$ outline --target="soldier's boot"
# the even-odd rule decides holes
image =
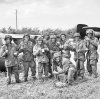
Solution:
[[[11,73],[9,72],[7,72],[7,85],[11,84]]]
[[[48,76],[45,76],[44,81],[48,81]]]
[[[11,84],[11,77],[9,77],[11,76],[7,77],[7,85]]]
[[[27,82],[28,81],[27,78],[24,78],[24,82]]]
[[[21,82],[19,78],[18,68],[17,67],[13,68],[15,69],[14,72],[16,83],[20,83]]]
[[[16,83],[21,83],[21,80],[16,80]]]
[[[89,76],[90,76],[91,78],[92,74],[90,71],[88,75]]]
[[[93,78],[97,78],[97,66],[92,66]]]
[[[34,75],[34,77],[32,77],[33,81],[35,81],[37,79]]]

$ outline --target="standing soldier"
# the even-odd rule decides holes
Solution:
[[[66,35],[65,34],[61,34],[60,39],[61,37],[60,43],[63,47],[66,41]]]
[[[65,34],[61,34],[60,36],[60,40],[59,47],[62,55],[64,52],[64,46],[66,42],[66,35]]]
[[[52,78],[53,77],[52,70],[51,65],[52,67],[51,58],[50,51],[48,51],[47,54],[47,56],[49,60],[48,67],[48,71],[50,74],[49,78]],[[44,34],[44,37],[43,42],[47,45],[48,49],[49,47],[50,36],[46,34],[45,36]]]
[[[25,34],[23,37],[23,41],[20,43],[19,48],[19,53],[23,52],[23,59],[24,73],[24,80],[26,83],[28,75],[29,67],[31,68],[32,76],[33,80],[35,80],[36,76],[35,77],[36,71],[36,67],[33,55],[33,44],[30,40],[30,35],[29,34]]]
[[[5,58],[5,64],[7,71],[7,84],[11,84],[11,74],[14,73],[15,75],[15,77],[16,83],[20,83],[18,69],[17,57],[18,53],[17,50],[17,46],[15,44],[11,43],[12,39],[12,37],[8,35],[6,35],[5,38],[5,45],[2,46],[1,51],[1,56]]]
[[[53,35],[53,33],[50,37],[50,39],[48,45],[50,52],[51,64],[53,60],[52,61],[54,53],[59,51],[59,44],[57,44],[57,42],[56,35]],[[52,70],[51,70],[51,66],[49,69],[50,71],[53,71],[53,67],[52,66]],[[53,63],[52,65],[53,66]]]
[[[64,76],[65,79],[64,80],[65,83],[68,83],[68,85],[71,85],[73,80],[74,80],[75,68],[75,67],[71,61],[70,62],[69,58],[67,58],[61,57],[61,53],[59,52],[58,52],[54,54],[54,58],[53,62],[54,66],[54,70],[57,72],[54,72],[54,74],[59,76],[59,74],[64,74],[65,78]],[[62,65],[62,66],[61,67],[61,65]],[[62,69],[62,67],[63,67],[63,68]]]
[[[53,54],[58,51],[59,51],[59,45],[57,43],[56,35],[51,35],[50,38],[49,45],[48,43],[51,54]]]
[[[36,57],[36,59],[38,66],[38,78],[40,82],[44,80],[42,79],[43,71],[44,69],[44,73],[46,80],[48,76],[48,63],[49,61],[47,55],[46,57],[46,52],[50,51],[49,50],[47,46],[45,46],[47,45],[43,43],[43,38],[41,37],[40,36],[37,40],[37,44],[35,45],[33,49],[33,53]]]
[[[46,36],[45,34],[43,40],[45,44],[48,44],[50,37],[47,33]]]
[[[80,33],[76,33],[74,34],[75,42],[74,40],[75,46],[74,47],[75,51],[74,55],[74,59],[76,63],[77,75],[77,76],[81,77],[82,80],[84,77],[85,70],[84,66],[85,58],[85,53],[87,49],[86,50],[85,42],[84,41],[80,39]]]
[[[97,51],[98,47],[98,43],[99,43],[97,38],[95,37],[94,36],[94,31],[92,29],[88,29],[86,32],[87,36],[85,37],[86,45],[88,49],[87,56],[86,54],[87,62],[87,69],[89,73],[90,77],[93,73],[93,77],[96,78],[97,76],[97,69],[98,55]]]

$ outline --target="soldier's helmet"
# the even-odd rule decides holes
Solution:
[[[58,57],[61,57],[61,53],[59,52],[55,52],[57,53],[54,53],[53,57],[54,59]]]
[[[63,33],[63,34],[60,34],[60,37],[63,35],[66,37],[66,34]]]
[[[80,33],[76,33],[75,32],[74,37],[80,37]]]
[[[10,39],[11,42],[12,40],[12,36],[8,35],[6,35],[4,39],[5,40]]]
[[[23,37],[24,40],[25,37],[29,37],[30,40],[30,36],[27,32]]]
[[[39,37],[38,36],[37,41],[43,41],[43,37],[41,37],[43,36]]]
[[[52,35],[51,34],[50,39],[56,39],[56,35]]]
[[[94,30],[92,29],[87,29],[86,32],[86,34],[94,34]]]

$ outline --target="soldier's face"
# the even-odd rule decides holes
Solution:
[[[43,38],[46,40],[50,37],[47,35]]]
[[[60,61],[60,57],[57,57],[56,60],[58,63]]]
[[[9,38],[5,40],[6,44],[9,44],[11,41]]]
[[[90,38],[94,37],[93,36],[93,34],[92,33],[88,33],[87,37],[88,36]]]
[[[65,35],[61,35],[61,39],[64,40],[66,39]]]
[[[77,36],[77,37],[74,38],[77,40],[79,40],[81,38]]]
[[[51,41],[54,42],[56,41],[55,38],[52,38]]]
[[[39,39],[38,44],[41,45],[42,43],[41,39],[40,41]]]
[[[29,37],[27,36],[25,36],[24,41],[27,42],[29,41]]]

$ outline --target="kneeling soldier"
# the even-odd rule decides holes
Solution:
[[[54,58],[53,62],[54,66],[54,71],[57,71],[53,73],[56,75],[63,74],[63,72],[65,77],[63,78],[65,78],[64,81],[65,83],[67,80],[68,85],[71,85],[73,80],[73,77],[75,73],[75,67],[69,59],[70,58],[63,58],[65,57],[61,58],[61,54],[62,53],[58,52],[54,54]],[[63,67],[63,68],[62,69],[62,67]]]

